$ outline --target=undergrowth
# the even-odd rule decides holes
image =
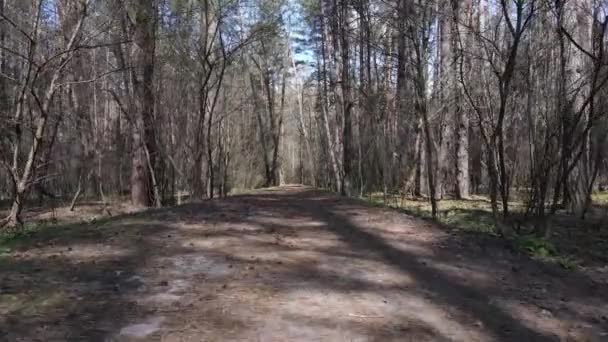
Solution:
[[[469,200],[440,200],[439,211],[437,221],[448,227],[453,231],[458,231],[496,235],[497,231],[492,218],[490,205],[488,201],[480,196]],[[396,197],[387,198],[386,203],[382,194],[375,193],[365,197],[365,200],[377,206],[386,206],[403,211],[411,215],[427,219],[432,219],[430,202],[424,200],[401,199]],[[517,203],[512,205],[521,207],[521,204]]]
[[[86,221],[71,223],[61,223],[54,220],[44,220],[26,223],[19,227],[8,230],[0,231],[0,256],[9,253],[18,246],[26,244],[33,240],[41,240],[50,239],[57,236],[72,234],[78,230],[74,228],[89,224],[100,224],[106,221],[105,217],[104,219],[94,219]]]
[[[21,242],[29,239],[41,230],[49,226],[49,223],[45,222],[39,222],[35,223],[27,223],[19,227],[6,230],[0,231],[0,255],[10,253],[15,245]]]
[[[454,233],[470,233],[498,237],[499,235],[492,216],[490,202],[481,196],[466,200],[440,200],[438,216],[436,221]],[[561,254],[553,242],[533,235],[517,235],[510,240],[516,249],[529,255],[534,259],[556,263],[566,269],[573,269],[577,267],[577,262],[573,257]],[[430,202],[423,200],[402,199],[397,197],[390,197],[385,200],[382,194],[375,193],[363,198],[374,206],[390,207],[404,212],[410,215],[426,219],[432,219]],[[524,207],[523,202],[512,202],[510,207],[515,214],[523,212]],[[605,197],[608,204],[608,193]],[[593,203],[598,203],[595,198]],[[604,198],[600,196],[598,200]]]

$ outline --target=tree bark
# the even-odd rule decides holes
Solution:
[[[349,196],[352,194],[352,148],[353,144],[352,139],[352,107],[350,77],[349,44],[349,9],[347,0],[340,0],[340,24],[340,41],[341,63],[341,81],[343,120],[342,142],[343,162],[343,172],[341,194]]]
[[[152,175],[156,170],[156,157],[157,153],[155,120],[154,115],[154,72],[155,62],[157,14],[156,1],[152,0],[138,0],[135,8],[136,12],[133,37],[134,41],[133,50],[136,65],[133,71],[133,77],[135,97],[136,118],[133,122],[133,151],[131,185],[131,198],[134,206],[148,207],[160,200],[156,198]]]

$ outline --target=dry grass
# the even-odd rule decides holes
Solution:
[[[603,206],[608,205],[608,191],[604,192],[597,192],[592,195],[592,200],[595,205],[598,205]]]

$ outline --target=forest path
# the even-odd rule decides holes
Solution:
[[[608,341],[607,287],[578,273],[529,260],[498,240],[454,236],[425,221],[394,211],[302,186],[290,186],[257,191],[247,195],[122,216],[46,236],[0,260],[0,340],[15,341],[452,341]]]

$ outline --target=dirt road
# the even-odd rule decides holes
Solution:
[[[432,224],[391,210],[371,206],[304,187],[292,186],[261,191],[248,195],[123,216],[42,234],[0,260],[0,339],[11,341],[468,341],[608,341],[608,284],[589,279],[584,274],[532,261],[498,240],[451,235]]]

